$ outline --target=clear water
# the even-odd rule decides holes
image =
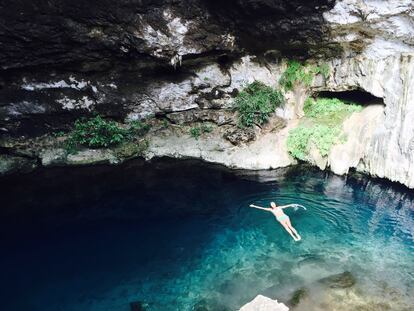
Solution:
[[[53,169],[0,180],[1,201],[0,222],[1,246],[0,267],[0,292],[1,310],[52,310],[77,311],[130,310],[130,302],[143,301],[148,310],[207,310],[236,310],[259,293],[286,302],[295,289],[305,286],[313,288],[317,279],[349,270],[357,280],[355,292],[335,293],[334,300],[355,299],[348,304],[378,303],[386,309],[385,300],[391,301],[391,310],[409,310],[414,304],[414,193],[406,188],[356,175],[344,178],[305,167],[276,172],[234,173],[192,162],[161,161],[150,165],[137,162],[114,168]],[[251,202],[266,206],[271,199],[281,204],[293,202],[303,204],[308,210],[286,210],[293,224],[302,236],[302,242],[295,243],[269,213],[247,207]],[[316,300],[323,299],[321,290],[311,293],[314,297],[298,307],[302,310],[320,310]]]

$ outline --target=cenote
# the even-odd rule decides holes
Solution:
[[[355,174],[343,177],[304,166],[282,170],[253,172],[233,172],[198,162],[162,160],[151,163],[132,161],[120,167],[60,168],[42,170],[29,174],[1,179],[2,204],[1,213],[1,294],[2,310],[131,310],[131,303],[139,302],[143,310],[236,310],[260,293],[288,304],[294,290],[306,288],[307,297],[293,310],[322,310],[334,306],[341,310],[357,306],[371,306],[375,310],[409,310],[413,304],[414,276],[414,194],[408,189]],[[307,210],[286,210],[302,237],[302,242],[294,242],[270,214],[247,207],[251,203],[267,205],[272,199],[281,204],[296,202],[306,206]],[[352,284],[325,284],[321,279],[345,272]]]

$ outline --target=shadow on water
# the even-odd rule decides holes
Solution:
[[[129,310],[129,303],[138,300],[147,302],[150,310],[185,310],[201,304],[232,310],[237,308],[260,293],[286,301],[296,288],[310,284],[319,278],[348,270],[358,276],[361,286],[372,287],[373,282],[384,282],[399,287],[402,295],[414,288],[411,262],[414,258],[414,192],[405,188],[379,180],[368,179],[356,173],[341,177],[306,166],[269,171],[234,171],[197,161],[179,161],[164,159],[148,163],[137,160],[115,167],[54,168],[0,179],[2,206],[0,212],[1,247],[3,254],[0,259],[2,285],[0,297],[3,304],[11,310]],[[246,208],[251,203],[267,205],[272,199],[281,204],[295,202],[305,205],[309,210],[287,210],[293,222],[305,239],[296,245],[268,213]],[[381,248],[391,254],[385,258],[377,250]],[[382,269],[390,271],[379,277],[377,271]],[[366,263],[378,261],[374,267]]]

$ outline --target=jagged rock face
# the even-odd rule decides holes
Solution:
[[[184,0],[174,1],[148,0],[144,1],[118,0],[107,0],[69,1],[65,0],[33,1],[3,1],[0,7],[1,22],[0,35],[1,49],[0,64],[3,69],[42,65],[56,65],[84,63],[84,71],[93,63],[99,71],[106,64],[112,64],[116,58],[132,60],[141,59],[148,62],[153,58],[163,58],[168,61],[175,56],[197,55],[218,50],[228,51],[245,49],[266,51],[270,49],[278,49],[282,46],[302,54],[307,54],[309,46],[321,47],[321,39],[326,35],[322,13],[333,6],[334,0],[292,1],[275,0],[271,1],[252,0],[212,1],[203,0],[189,1]]]
[[[176,124],[206,121],[225,127],[235,119],[231,111],[232,99],[245,84],[257,80],[275,87],[286,64],[280,58],[309,57],[313,59],[328,56],[332,75],[326,80],[317,76],[310,91],[364,90],[383,100],[383,106],[370,107],[346,121],[343,129],[351,137],[345,145],[335,146],[327,158],[320,158],[317,152],[312,152],[313,163],[342,175],[352,168],[414,187],[414,101],[414,6],[412,0],[272,1],[249,0],[215,1],[200,0],[136,1],[29,1],[23,0],[0,4],[0,133],[10,136],[22,135],[33,136],[62,129],[68,129],[75,118],[95,112],[120,120],[140,119],[150,116],[161,116]],[[287,131],[297,124],[295,118],[302,115],[302,104],[308,93],[300,91],[286,95],[287,103],[276,111],[278,116],[290,120],[284,129],[276,133],[261,131],[252,143],[249,137],[238,147],[223,139],[226,129],[216,130],[220,138],[196,141],[185,135],[155,136],[147,156],[196,157],[238,168],[259,169],[283,167],[295,163],[286,150]],[[65,162],[51,150],[45,153],[55,155],[55,160],[43,163]],[[113,156],[103,153],[99,157],[111,163]],[[13,155],[13,149],[0,145]]]
[[[414,187],[414,172],[412,168],[414,163],[414,126],[412,120],[414,113],[414,51],[410,53],[399,53],[383,58],[374,57],[368,54],[342,60],[333,60],[332,65],[334,73],[323,89],[338,91],[349,89],[362,89],[384,100],[384,107],[368,107],[371,111],[365,111],[365,116],[361,118],[356,116],[346,122],[345,128],[351,139],[344,145],[335,146],[331,152],[328,159],[334,172],[340,174],[344,174],[351,168],[356,168],[361,171],[400,182],[412,188]]]
[[[70,1],[64,0],[42,1],[3,1],[0,6],[0,128],[6,133],[14,135],[36,135],[66,127],[78,117],[96,111],[104,115],[120,119],[135,119],[153,115],[198,108],[221,108],[232,95],[233,89],[224,90],[234,77],[228,70],[230,64],[238,60],[241,54],[249,52],[261,55],[269,50],[278,50],[277,55],[283,54],[307,56],[311,54],[333,52],[337,50],[327,39],[328,34],[322,14],[333,6],[334,0],[302,1],[288,1],[284,0],[264,1],[255,0],[215,1],[200,0],[159,1],[155,0],[139,1],[121,0],[91,1]],[[267,57],[275,56],[271,52]]]

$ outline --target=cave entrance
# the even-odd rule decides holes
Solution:
[[[315,93],[315,97],[324,98],[337,98],[346,102],[352,102],[356,104],[367,106],[367,105],[378,104],[384,105],[383,99],[375,96],[368,92],[359,89],[357,90],[341,91],[337,92],[331,91],[322,91]]]

